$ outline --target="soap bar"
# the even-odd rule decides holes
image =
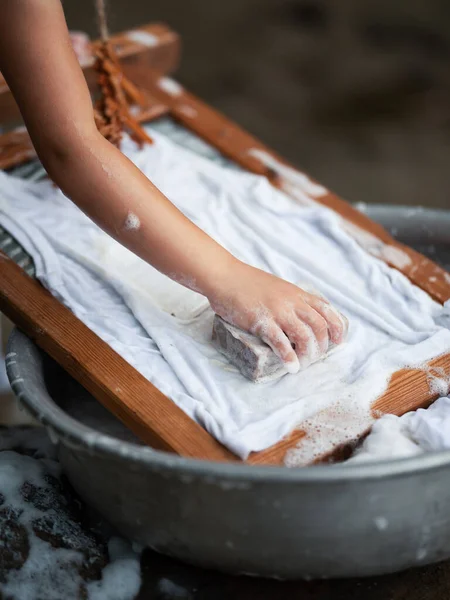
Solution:
[[[216,314],[213,323],[213,332],[212,337],[214,346],[248,379],[256,383],[264,381],[274,380],[288,373],[284,364],[268,345],[258,337],[242,330],[235,326],[228,323]],[[317,358],[316,362],[325,358],[336,348],[336,344],[330,344],[328,351],[325,355]]]
[[[215,315],[213,323],[213,344],[220,352],[226,356],[230,363],[237,367],[244,376],[254,382],[260,382],[264,380],[275,379],[287,373],[287,370],[280,358],[273,352],[271,348],[258,337],[242,330],[239,328],[228,323],[219,316]]]

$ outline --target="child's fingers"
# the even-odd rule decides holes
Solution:
[[[341,313],[325,300],[312,296],[308,298],[308,304],[318,313],[323,317],[327,324],[330,340],[335,344],[339,344],[344,341],[347,333],[348,325],[348,320]]]
[[[287,327],[286,333],[288,336],[291,343],[295,346],[295,350],[301,367],[304,368],[319,359],[319,358],[323,353],[320,348],[317,338],[311,327],[298,317],[296,322]]]
[[[276,355],[285,363],[286,367],[290,373],[296,373],[299,369],[299,362],[296,354],[289,339],[280,327],[274,321],[268,320],[262,324],[258,325],[253,329],[252,333],[259,336],[265,343],[269,345]]]
[[[302,301],[302,304],[298,307],[296,307],[296,313],[299,319],[301,320],[303,327],[297,324],[297,329],[301,329],[303,336],[308,335],[308,330],[305,331],[305,323],[309,331],[309,337],[311,332],[313,333],[317,342],[320,354],[324,354],[327,352],[329,345],[329,328],[327,320],[314,308]],[[311,344],[311,340],[307,343]]]

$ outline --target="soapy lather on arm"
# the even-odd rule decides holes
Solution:
[[[38,155],[51,178],[75,204],[110,235],[161,272],[206,296],[217,313],[231,323],[263,338],[286,364],[291,372],[295,372],[313,357],[326,353],[329,343],[340,344],[346,335],[345,321],[325,300],[307,292],[294,285],[239,261],[183,215],[119,150],[102,137],[96,128],[90,94],[70,40],[60,0],[1,0],[0,5],[0,68],[16,99]]]

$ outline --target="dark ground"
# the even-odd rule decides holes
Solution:
[[[111,31],[118,31],[154,20],[165,21],[181,34],[184,42],[183,61],[178,76],[185,85],[220,109],[289,159],[348,200],[450,207],[450,170],[447,166],[450,138],[450,4],[444,0],[338,0],[188,0],[108,0]],[[93,0],[64,0],[69,26],[96,34]]]
[[[144,579],[140,594],[136,600],[295,600],[448,600],[450,596],[450,565],[446,563],[399,574],[361,580],[339,580],[285,583],[247,578],[237,578],[204,571],[186,566],[148,551],[143,555],[142,564]],[[173,585],[161,586],[161,581],[169,581]]]

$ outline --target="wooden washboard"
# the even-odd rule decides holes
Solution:
[[[4,254],[0,252],[0,309],[100,402],[120,419],[139,437],[153,448],[171,452],[187,457],[220,461],[240,461],[190,418],[81,322],[39,284]],[[112,41],[126,74],[146,95],[149,104],[137,117],[140,122],[150,121],[167,114],[248,171],[266,176],[272,184],[298,200],[304,196],[294,174],[302,175],[269,148],[186,90],[167,76],[178,66],[180,47],[178,35],[163,25],[150,25],[137,29],[138,34],[127,32],[113,37]],[[394,240],[384,229],[334,194],[328,192],[314,200],[332,209],[345,218],[344,226],[366,249],[399,270],[437,301],[442,303],[450,298],[450,276],[436,264],[416,251]],[[374,417],[384,413],[401,414],[430,404],[438,396],[430,391],[426,372],[410,369],[394,373],[386,392],[373,405]],[[23,127],[19,126],[0,136],[0,168],[6,169],[35,158],[35,153],[27,133]],[[303,433],[301,426],[288,437],[269,449],[250,455],[247,464],[282,465],[287,451],[302,444]],[[0,75],[0,126],[14,122],[20,123],[20,113],[9,90]],[[430,367],[439,368],[439,373],[450,375],[450,353],[431,361]],[[90,89],[94,92],[96,84],[92,60],[83,66]],[[338,455],[344,441],[337,440],[332,454]],[[367,432],[361,429],[360,438]],[[328,454],[318,460],[330,458]]]

